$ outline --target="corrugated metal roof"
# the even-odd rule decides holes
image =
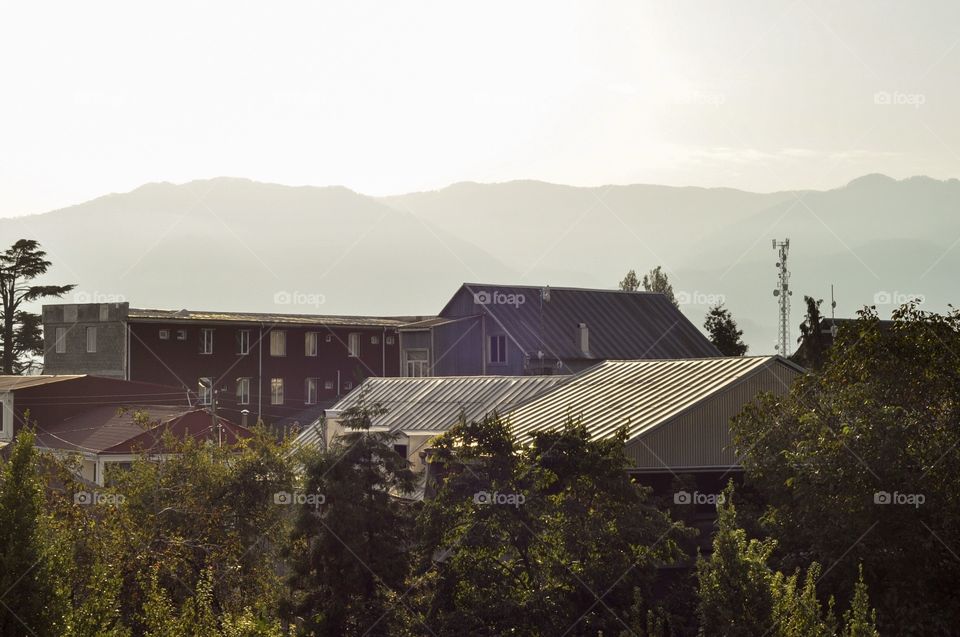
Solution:
[[[532,400],[507,414],[513,431],[519,438],[527,438],[532,431],[560,428],[569,416],[581,418],[594,440],[611,436],[625,424],[628,428],[628,440],[632,440],[693,407],[705,399],[768,365],[781,364],[800,371],[799,367],[777,356],[757,356],[675,360],[606,361],[576,375],[567,383],[547,394]]]
[[[318,324],[336,326],[376,327],[398,327],[420,319],[423,317],[386,317],[292,314],[176,310],[165,310],[130,308],[128,316],[130,320],[184,322],[192,321],[286,324],[313,325]]]
[[[570,376],[455,376],[450,377],[392,378],[369,378],[335,405],[332,410],[342,411],[358,405],[361,401],[368,406],[379,404],[388,411],[374,419],[372,426],[406,432],[442,432],[458,422],[462,412],[469,421],[477,420],[494,411],[504,413],[525,401],[552,389],[570,380]]]
[[[150,450],[155,448],[161,440],[163,431],[168,430],[179,438],[189,435],[196,438],[205,437],[213,428],[212,416],[206,410],[176,406],[143,405],[126,407],[121,409],[116,406],[105,406],[89,410],[50,426],[37,426],[37,447],[96,453],[131,453],[137,449]],[[223,442],[231,445],[237,438],[252,435],[248,430],[218,416],[218,420],[223,427]],[[138,411],[148,415],[150,428],[146,429],[136,422],[134,416]]]
[[[28,376],[0,375],[0,391],[13,391],[43,385],[71,380],[84,377],[86,375],[36,375]]]
[[[535,355],[539,349],[548,357],[560,360],[662,359],[712,357],[721,355],[712,343],[663,295],[658,293],[611,290],[522,286],[501,286],[469,283],[462,286],[477,298],[497,299],[496,294],[523,295],[523,304],[495,303],[478,303],[477,308],[485,312],[529,355]],[[578,326],[581,322],[586,325],[589,333],[589,352],[586,356],[580,349]]]

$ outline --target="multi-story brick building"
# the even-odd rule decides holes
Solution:
[[[215,391],[217,408],[235,422],[263,420],[269,424],[309,423],[318,412],[370,376],[400,376],[398,328],[418,317],[405,318],[175,311],[130,308],[127,303],[44,305],[43,314],[45,345],[44,371],[48,374],[90,374],[183,387],[200,405],[209,404]]]

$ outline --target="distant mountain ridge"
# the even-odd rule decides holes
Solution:
[[[77,300],[127,299],[135,306],[149,307],[345,314],[417,315],[437,312],[462,281],[613,288],[629,268],[642,272],[660,263],[667,269],[687,315],[700,326],[708,304],[724,299],[740,322],[753,354],[770,353],[775,339],[774,256],[769,240],[790,236],[795,329],[801,318],[803,293],[828,298],[831,282],[837,286],[839,316],[852,315],[862,304],[923,294],[927,307],[939,310],[958,299],[955,277],[960,268],[960,182],[920,177],[898,180],[882,175],[865,175],[837,189],[755,193],[725,188],[678,187],[640,184],[577,187],[530,180],[488,184],[464,181],[438,190],[375,198],[341,187],[288,186],[227,177],[177,184],[157,182],[48,213],[0,220],[0,230],[10,243],[21,236],[39,239],[54,263],[49,281],[78,283]]]

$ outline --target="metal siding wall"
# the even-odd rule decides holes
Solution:
[[[435,363],[434,374],[440,376],[465,375],[482,375],[481,363],[484,352],[479,321],[467,319],[445,325],[441,325],[434,328],[435,340],[435,350],[433,354]]]
[[[780,395],[785,394],[791,381],[799,374],[781,364],[774,364],[718,394],[694,409],[659,427],[649,434],[626,447],[625,452],[635,469],[659,469],[681,467],[705,467],[728,466],[736,464],[738,458],[732,447],[729,422],[736,415],[761,392],[770,392]]]

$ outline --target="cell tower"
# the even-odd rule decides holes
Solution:
[[[774,250],[779,250],[779,258],[776,264],[778,271],[778,287],[772,292],[779,302],[778,343],[775,349],[782,356],[790,356],[790,298],[792,292],[789,288],[789,282],[790,274],[787,268],[787,263],[790,241],[787,237],[783,242],[779,242],[775,239],[772,240],[772,246]]]

